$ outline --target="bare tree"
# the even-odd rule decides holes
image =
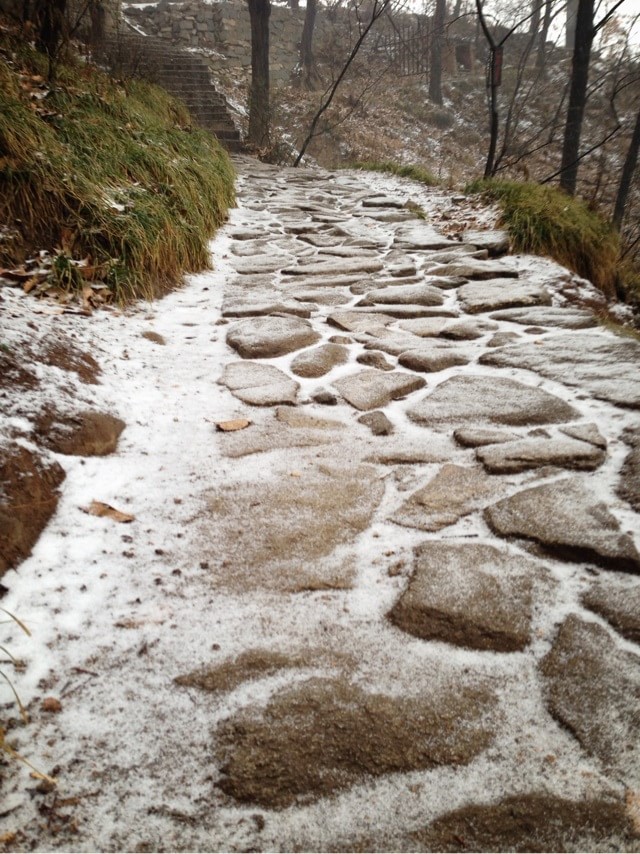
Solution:
[[[295,167],[299,166],[308,146],[316,134],[316,128],[322,116],[330,106],[337,91],[358,53],[370,30],[391,4],[392,0],[373,0],[371,7],[370,16],[367,21],[360,22],[360,30],[359,35],[339,73],[323,97],[321,103],[312,120],[308,131],[293,165]]]
[[[489,50],[489,59],[487,67],[487,80],[488,102],[490,121],[490,138],[489,147],[484,174],[485,179],[495,174],[496,165],[495,161],[499,132],[499,110],[498,91],[502,82],[502,69],[505,44],[517,29],[530,20],[534,12],[530,12],[507,30],[499,41],[493,36],[484,8],[484,0],[475,0],[478,21],[486,40]]]
[[[445,34],[446,6],[446,0],[436,0],[435,14],[433,20],[433,25],[429,74],[429,99],[434,103],[441,106],[443,102],[442,93],[442,51]]]
[[[594,23],[594,0],[578,0],[575,34],[575,43],[573,55],[568,109],[564,135],[560,173],[560,187],[570,195],[575,195],[579,162],[584,155],[580,156],[580,142],[587,95],[591,50],[596,33],[603,27],[625,0],[618,0],[598,23]]]
[[[251,53],[252,69],[249,99],[249,117],[248,142],[262,148],[269,144],[270,132],[270,91],[269,68],[269,21],[271,10],[270,0],[247,0],[249,9],[251,29]]]
[[[620,230],[623,221],[630,189],[631,189],[633,177],[637,164],[640,145],[640,107],[637,113],[633,134],[627,152],[622,171],[616,199],[612,221],[615,227]]]
[[[300,46],[300,64],[302,71],[301,81],[307,86],[311,87],[316,77],[315,65],[313,53],[313,38],[317,9],[317,0],[307,0],[305,16]]]

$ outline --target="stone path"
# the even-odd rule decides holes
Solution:
[[[171,674],[182,709],[171,713],[182,745],[154,785],[157,812],[145,818],[134,803],[100,844],[211,850],[636,850],[640,841],[640,500],[640,344],[600,328],[591,310],[566,304],[562,293],[576,285],[569,273],[544,260],[505,256],[505,235],[476,229],[454,241],[404,206],[418,192],[399,182],[393,196],[370,176],[275,168],[240,159],[239,203],[224,236],[226,282],[219,316],[206,315],[227,342],[226,363],[208,380],[217,382],[226,417],[251,421],[245,429],[216,433],[215,463],[203,486],[201,510],[184,531],[201,568],[197,584],[213,622],[194,663]],[[108,773],[96,770],[100,786],[110,786]],[[189,708],[199,735],[189,738]],[[194,603],[193,622],[207,628]],[[192,778],[199,795],[188,797]]]

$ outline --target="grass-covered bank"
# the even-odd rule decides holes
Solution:
[[[408,164],[403,165],[392,161],[360,161],[347,168],[352,168],[357,169],[395,175],[399,177],[405,177],[428,186],[435,186],[439,183],[435,176],[425,168],[421,166]]]
[[[208,265],[208,239],[223,221],[234,198],[234,171],[226,153],[209,133],[192,127],[188,112],[162,90],[141,81],[116,81],[79,60],[59,69],[56,87],[50,88],[43,79],[46,63],[42,56],[4,33],[0,41],[0,223],[0,265],[17,265],[40,250],[57,251],[51,274],[64,287],[82,286],[83,279],[104,280],[117,300],[156,296],[178,281],[182,273],[202,269]],[[72,261],[85,261],[81,268]]]
[[[518,251],[548,256],[581,276],[588,279],[608,296],[614,296],[618,290],[621,271],[619,263],[620,251],[619,237],[613,226],[598,214],[590,210],[583,201],[570,197],[552,186],[491,179],[475,181],[467,187],[467,192],[478,193],[501,206],[502,224],[508,229],[514,248]]]

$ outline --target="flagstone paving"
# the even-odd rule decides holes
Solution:
[[[193,659],[180,651],[153,666],[171,668],[173,696],[185,700],[176,716],[198,717],[198,749],[190,747],[188,722],[178,723],[185,773],[158,755],[163,782],[154,784],[154,821],[145,824],[138,799],[102,838],[85,814],[78,847],[167,846],[181,850],[552,850],[566,847],[630,852],[640,844],[640,636],[639,471],[640,343],[614,336],[587,308],[566,304],[559,290],[572,277],[560,268],[507,254],[509,238],[497,228],[472,225],[458,239],[413,216],[405,204],[416,189],[399,181],[393,193],[369,175],[278,168],[239,158],[239,201],[223,236],[228,275],[216,309],[203,310],[202,324],[226,341],[222,365],[206,368],[228,413],[248,421],[243,430],[212,433],[213,463],[201,476],[201,509],[191,519],[181,548],[199,561],[198,583],[207,606],[193,602],[184,620],[213,628]],[[94,789],[114,787],[106,769],[94,763]],[[133,785],[142,790],[148,768],[142,760]],[[174,809],[171,793],[181,784],[188,795]],[[198,799],[189,801],[190,774],[197,778]],[[120,667],[138,666],[134,653],[125,653]]]

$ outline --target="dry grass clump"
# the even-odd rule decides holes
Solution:
[[[234,174],[228,155],[208,132],[192,128],[189,113],[163,90],[141,81],[116,81],[88,65],[61,66],[55,88],[49,89],[43,79],[42,57],[25,46],[0,44],[0,221],[9,226],[0,233],[0,264],[15,265],[40,249],[60,249],[67,259],[88,259],[82,276],[105,281],[119,301],[157,295],[176,282],[183,272],[201,269],[208,265],[208,239],[223,220],[234,199]],[[58,283],[71,288],[81,284],[74,275]]]
[[[618,233],[603,217],[588,208],[582,200],[570,197],[558,189],[547,185],[493,179],[475,181],[466,188],[468,192],[479,193],[498,203],[502,211],[502,222],[508,230],[515,250],[548,256],[590,281],[610,297],[615,295],[619,279],[620,246]]]
[[[384,173],[395,175],[399,177],[405,177],[428,186],[436,186],[439,182],[431,172],[425,168],[417,165],[407,164],[399,164],[392,161],[364,161],[355,163],[351,168]]]

